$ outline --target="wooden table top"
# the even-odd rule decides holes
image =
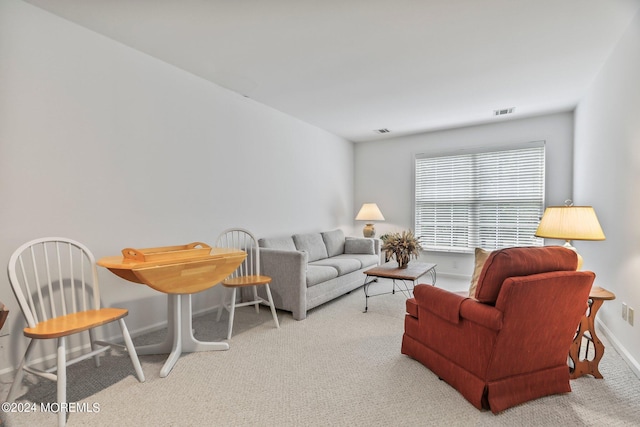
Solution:
[[[409,280],[416,280],[431,270],[432,270],[438,265],[429,263],[410,262],[406,268],[397,268],[397,262],[392,261],[365,271],[364,274],[371,276],[394,279]]]
[[[104,257],[98,260],[97,264],[108,269],[113,273],[126,280],[136,283],[145,284],[154,289],[164,293],[175,294],[189,294],[199,292],[216,285],[229,276],[242,262],[247,256],[246,251],[224,248],[212,248],[208,253],[198,253],[191,257],[185,257],[176,252],[175,258],[161,256],[149,261],[128,258],[123,255]]]
[[[209,253],[203,256],[198,256],[186,259],[181,259],[149,261],[141,261],[134,259],[126,258],[122,255],[110,256],[104,257],[96,261],[98,265],[109,269],[113,268],[118,269],[132,270],[137,268],[150,267],[184,262],[205,259],[211,259],[222,258],[229,255],[246,254],[245,252],[234,249],[226,248],[219,248],[213,247]]]
[[[615,299],[615,294],[603,288],[597,286],[593,286],[590,292],[589,298],[593,299],[606,300],[611,300]]]

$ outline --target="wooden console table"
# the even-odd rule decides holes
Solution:
[[[573,365],[570,369],[570,378],[574,379],[588,374],[600,379],[603,377],[598,368],[599,362],[603,356],[605,347],[596,334],[595,329],[595,321],[597,313],[605,300],[611,300],[615,299],[615,295],[611,292],[600,287],[593,287],[590,293],[588,303],[588,310],[581,320],[577,330],[576,335],[570,349],[569,356]],[[589,361],[588,354],[591,342],[593,343],[594,351],[594,357]],[[581,357],[581,352],[583,337],[587,342],[584,353],[584,357]]]
[[[183,352],[191,352],[230,349],[227,342],[202,342],[193,337],[191,294],[202,291],[216,285],[232,273],[246,257],[246,253],[235,249],[213,248],[203,243],[196,242],[188,245],[141,249],[126,248],[122,251],[122,255],[101,258],[97,264],[108,269],[118,276],[131,282],[143,284],[168,295],[168,334],[163,342],[136,348],[138,355],[163,354],[170,353],[160,373],[161,378],[167,376]]]

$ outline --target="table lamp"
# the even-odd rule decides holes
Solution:
[[[361,221],[368,221],[363,229],[363,233],[364,237],[375,237],[375,231],[374,224],[370,221],[384,221],[385,219],[376,203],[364,203],[362,206],[355,219]]]
[[[535,236],[539,237],[566,240],[564,247],[577,251],[571,244],[571,240],[604,240],[605,236],[592,206],[573,206],[572,201],[567,201],[565,206],[553,206],[547,207],[539,224]],[[578,253],[578,265],[577,270],[581,269],[583,262],[582,257]]]

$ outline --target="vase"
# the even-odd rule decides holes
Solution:
[[[407,268],[408,266],[409,260],[409,256],[408,256],[404,254],[396,253],[395,255],[397,263],[398,263],[398,268],[403,269]]]

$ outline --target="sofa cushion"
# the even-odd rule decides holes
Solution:
[[[345,240],[344,253],[347,254],[375,254],[374,243],[372,239],[362,238],[349,238]]]
[[[359,260],[351,258],[332,257],[312,262],[310,265],[317,265],[330,266],[336,269],[340,276],[359,270],[361,267],[361,263]]]
[[[306,251],[308,254],[308,261],[310,262],[326,258],[328,257],[327,250],[321,234],[319,233],[307,233],[305,234],[297,234],[293,235],[293,239],[296,249],[302,251]]]
[[[311,287],[318,284],[338,277],[338,272],[336,268],[329,266],[325,266],[308,264],[306,274],[306,283],[307,287]]]
[[[344,254],[333,257],[333,259],[347,259],[358,260],[360,264],[359,268],[363,268],[376,266],[379,262],[379,255],[357,254]]]
[[[343,231],[338,229],[333,231],[325,232],[321,233],[323,240],[325,244],[328,256],[330,257],[342,254],[345,252],[345,237]]]
[[[258,243],[260,247],[273,249],[284,250],[296,251],[296,247],[292,237],[277,237],[273,238],[263,238],[259,239]]]
[[[504,280],[508,278],[555,271],[575,271],[577,267],[577,253],[571,250],[560,246],[549,246],[545,247],[523,247],[509,248],[493,251],[486,260],[478,281],[475,298],[480,302],[494,304],[497,298]]]

